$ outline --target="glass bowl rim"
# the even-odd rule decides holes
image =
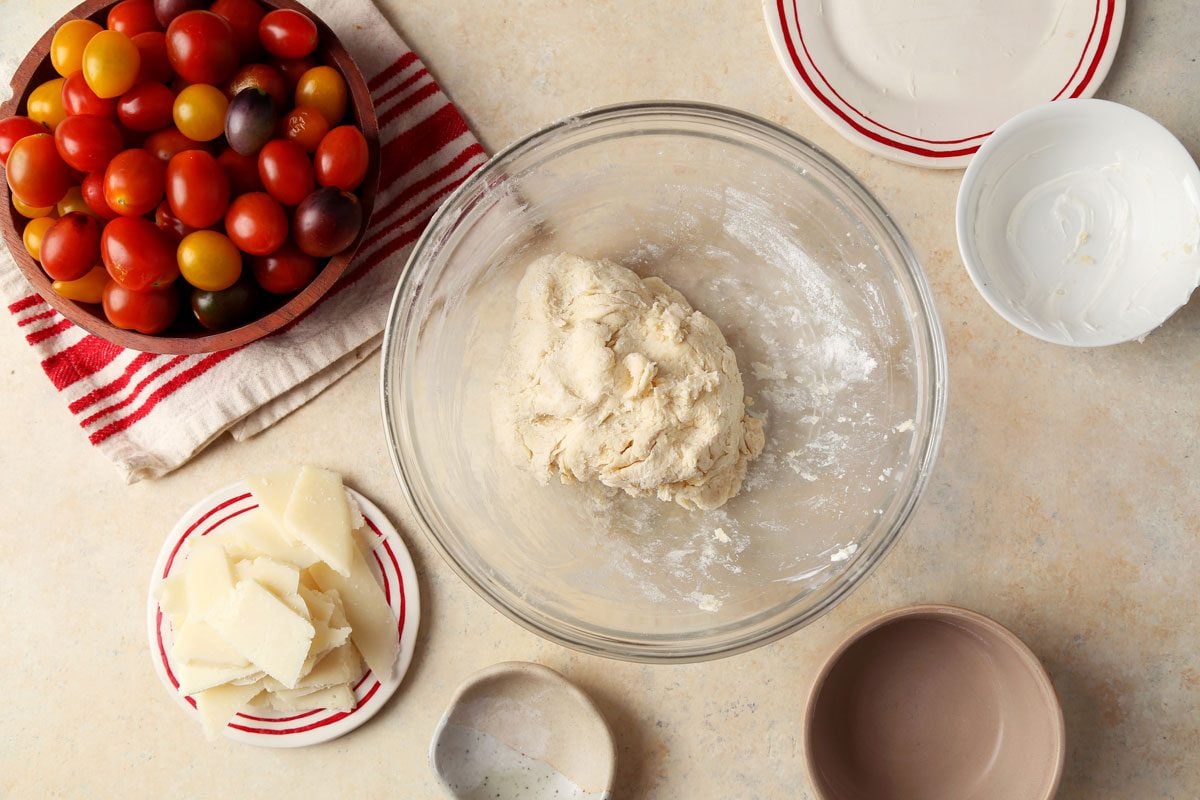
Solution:
[[[940,449],[948,403],[948,367],[945,339],[929,285],[914,249],[879,200],[847,169],[820,148],[782,126],[747,112],[716,104],[688,101],[638,101],[596,107],[552,122],[524,136],[496,153],[446,197],[419,237],[401,273],[389,307],[382,343],[380,397],[386,442],[393,468],[414,520],[439,555],[474,592],[509,619],[546,640],[587,654],[639,663],[692,663],[735,655],[781,639],[823,616],[863,583],[893,547],[925,493]],[[825,593],[817,603],[799,612],[791,611],[775,624],[698,641],[685,639],[669,644],[609,640],[560,623],[557,628],[542,623],[539,618],[506,602],[455,558],[427,517],[409,481],[409,471],[419,471],[419,464],[406,465],[401,455],[399,432],[393,421],[396,402],[389,380],[398,357],[397,342],[406,339],[399,325],[418,265],[441,230],[454,222],[463,198],[498,175],[502,184],[506,165],[544,144],[599,122],[673,116],[692,121],[723,123],[753,137],[787,147],[816,163],[871,214],[898,252],[916,301],[917,340],[922,339],[931,357],[922,392],[928,395],[927,410],[915,431],[924,435],[911,464],[915,479],[892,524],[874,539],[830,585],[816,591]]]

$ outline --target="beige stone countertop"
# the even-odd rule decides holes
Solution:
[[[456,577],[412,524],[385,451],[379,409],[377,356],[280,424],[243,445],[224,439],[168,478],[127,486],[76,426],[7,313],[0,322],[0,509],[0,797],[439,797],[425,756],[434,725],[460,680],[488,664],[514,658],[556,668],[595,698],[616,731],[619,750],[618,798],[810,798],[800,743],[801,702],[816,665],[851,623],[884,609],[916,601],[953,602],[993,616],[1025,639],[1044,661],[1061,696],[1070,740],[1061,800],[1192,798],[1200,796],[1200,622],[1196,580],[1200,557],[1200,301],[1191,303],[1143,343],[1087,351],[1052,346],[1022,335],[992,312],[972,287],[957,253],[952,212],[960,174],[907,168],[863,152],[822,123],[794,92],[772,54],[759,2],[608,0],[381,0],[388,16],[424,58],[491,151],[561,116],[600,104],[646,98],[697,99],[735,106],[782,124],[823,147],[863,181],[894,214],[925,264],[949,344],[950,408],[940,460],[921,509],[882,566],[851,597],[816,623],[776,643],[725,660],[685,666],[644,666],[588,657],[543,641],[493,610]],[[402,530],[418,567],[424,607],[417,657],[400,690],[379,716],[349,736],[319,747],[278,752],[204,738],[158,684],[147,649],[144,610],[149,572],[166,532],[193,500],[245,474],[287,461],[313,461],[337,470],[385,509]],[[1200,154],[1200,20],[1187,0],[1130,1],[1120,53],[1100,94],[1154,115]],[[30,45],[75,0],[0,0],[0,63],[4,82]]]

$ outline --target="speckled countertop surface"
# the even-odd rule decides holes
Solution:
[[[815,142],[849,167],[894,213],[925,264],[948,337],[951,381],[949,418],[942,454],[927,497],[894,551],[863,587],[816,624],[775,644],[721,662],[675,667],[644,667],[583,656],[542,641],[502,617],[464,585],[411,526],[384,449],[378,407],[376,357],[270,431],[241,446],[223,440],[167,479],[127,487],[75,427],[7,313],[0,323],[0,509],[0,798],[97,797],[440,796],[425,759],[430,734],[454,687],[469,673],[499,660],[535,660],[559,670],[591,694],[612,722],[620,745],[619,798],[808,798],[798,727],[801,698],[821,657],[854,620],[911,601],[955,602],[993,616],[1023,637],[1044,660],[1063,699],[1070,748],[1060,799],[1200,797],[1200,618],[1196,597],[1200,545],[1200,302],[1193,302],[1144,343],[1086,352],[1050,346],[1018,333],[990,311],[971,286],[956,252],[952,209],[960,175],[905,168],[860,151],[823,124],[791,89],[772,54],[758,3],[430,0],[382,0],[387,14],[432,68],[490,150],[556,118],[598,104],[645,98],[699,99],[732,105],[777,121]],[[416,661],[390,706],[360,731],[326,746],[300,751],[267,751],[226,742],[206,743],[156,682],[147,653],[143,613],[149,570],[166,531],[195,498],[244,474],[287,460],[313,460],[342,471],[404,529],[421,577],[425,611]],[[1200,69],[1195,52],[1200,25],[1187,0],[1130,3],[1121,50],[1101,94],[1156,116],[1200,155]],[[71,0],[0,0],[0,66],[4,79],[42,30],[75,3]]]

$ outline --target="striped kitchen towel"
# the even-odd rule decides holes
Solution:
[[[194,356],[153,355],[125,349],[85,332],[54,311],[32,291],[5,248],[0,248],[0,293],[19,330],[41,358],[42,367],[92,443],[115,463],[129,482],[159,476],[178,467],[227,430],[239,441],[267,428],[342,377],[378,347],[392,293],[411,248],[442,200],[487,158],[457,110],[421,62],[369,0],[309,0],[309,6],[337,32],[367,77],[379,117],[382,171],[374,213],[362,245],[348,273],[305,318],[282,332],[234,350]]]

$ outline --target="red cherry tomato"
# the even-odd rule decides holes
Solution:
[[[125,288],[138,291],[169,286],[178,276],[175,242],[168,234],[143,217],[122,217],[108,223],[104,227],[101,239],[101,258],[112,279]]]
[[[113,281],[105,286],[102,296],[103,311],[109,322],[119,328],[137,331],[146,334],[158,334],[168,329],[178,313],[179,297],[173,287],[147,291],[132,291]]]
[[[212,12],[226,19],[231,26],[237,48],[243,58],[257,52],[260,47],[258,27],[266,11],[256,0],[216,0],[210,8]]]
[[[301,12],[290,9],[277,9],[263,16],[259,26],[259,37],[265,49],[274,56],[286,59],[297,59],[306,57],[316,49],[318,41],[318,30],[313,20]]]
[[[63,108],[67,115],[86,115],[112,117],[115,113],[117,102],[116,98],[100,98],[88,85],[81,70],[73,73],[65,79],[61,90]]]
[[[175,216],[171,210],[169,202],[165,200],[157,208],[155,214],[155,225],[172,237],[176,244],[184,237],[198,229],[185,224]]]
[[[164,196],[165,170],[163,163],[151,153],[143,149],[130,149],[120,153],[110,161],[105,171],[104,187],[106,203],[121,216],[141,216],[153,210]]]
[[[29,135],[49,132],[46,127],[24,116],[10,116],[0,121],[0,164],[5,164],[14,145],[22,138]]]
[[[92,213],[105,220],[116,219],[119,215],[109,207],[104,197],[104,170],[98,170],[87,174],[81,184],[81,194],[85,203]]]
[[[173,215],[186,225],[195,228],[208,228],[222,219],[228,206],[230,197],[230,182],[221,166],[213,156],[206,151],[190,150],[177,154],[169,161],[166,171],[166,186],[167,200]]]
[[[59,155],[72,168],[85,173],[103,169],[124,147],[124,139],[116,123],[111,118],[94,116],[70,116],[57,126],[54,137]]]
[[[268,193],[282,204],[290,206],[298,205],[315,187],[312,164],[303,148],[293,141],[277,139],[269,142],[263,147],[258,156],[258,169],[261,180]]]
[[[296,107],[283,120],[281,129],[284,136],[302,146],[306,152],[312,153],[316,151],[321,141],[329,131],[329,124],[323,115],[315,109],[308,107]]]
[[[217,158],[230,182],[233,194],[238,195],[253,192],[258,192],[264,190],[259,175],[257,158],[253,156],[244,156],[228,148]]]
[[[271,97],[277,114],[288,106],[291,96],[291,92],[283,75],[277,68],[263,64],[248,64],[239,69],[226,87],[226,94],[231,100],[245,88],[255,88]]]
[[[48,275],[56,280],[65,281],[77,280],[87,274],[100,260],[101,226],[95,217],[75,211],[64,216],[54,223],[46,233],[42,242],[40,253],[42,265]]]
[[[351,192],[360,185],[365,177],[369,161],[368,145],[362,133],[355,126],[341,126],[330,131],[322,140],[317,149],[314,161],[316,179],[323,186],[332,186]]]
[[[303,74],[318,65],[316,61],[310,58],[300,59],[275,59],[271,65],[283,75],[286,83],[288,98],[292,96]]]
[[[151,135],[145,141],[143,147],[164,162],[169,161],[171,157],[180,152],[193,149],[204,150],[208,147],[207,143],[202,143],[189,139],[176,128],[170,126]]]
[[[196,10],[181,14],[172,21],[167,30],[167,51],[171,66],[177,74],[190,83],[221,84],[229,78],[237,67],[239,58],[232,30],[228,22],[222,17],[209,11]]]
[[[9,187],[28,207],[43,208],[57,204],[74,182],[70,169],[58,153],[54,137],[47,132],[24,136],[13,145],[6,158],[6,175]]]
[[[155,15],[153,4],[151,0],[123,0],[111,8],[107,17],[107,25],[108,29],[120,32],[131,38],[136,35],[144,32],[161,31],[161,27]]]
[[[148,82],[169,83],[174,76],[174,72],[169,61],[165,33],[158,31],[151,31],[134,35],[131,40],[138,49],[140,58],[139,69],[135,84]]]
[[[266,291],[275,294],[289,294],[298,291],[310,283],[318,272],[318,260],[300,250],[294,243],[288,242],[276,251],[265,256],[256,256],[251,259],[251,267],[255,280]]]
[[[117,106],[117,115],[123,125],[133,131],[148,132],[161,129],[171,124],[173,119],[174,94],[164,84],[150,82],[135,86],[121,97]]]
[[[287,238],[288,226],[287,216],[280,204],[268,194],[259,192],[240,195],[231,204],[226,214],[225,220],[226,234],[242,251],[252,255],[266,255],[278,249]]]

